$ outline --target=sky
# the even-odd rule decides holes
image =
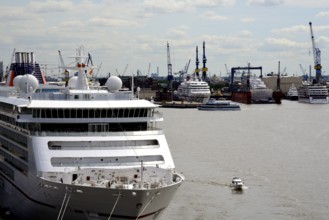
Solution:
[[[202,65],[202,46],[205,41],[208,75],[227,76],[227,72],[233,67],[244,67],[250,65],[254,67],[262,66],[264,75],[271,72],[277,73],[280,61],[280,71],[292,75],[302,75],[304,70],[308,73],[311,65],[314,75],[314,62],[309,21],[312,23],[315,45],[321,52],[322,73],[329,76],[329,0],[164,0],[47,0],[43,1],[33,0],[2,0],[0,4],[0,61],[3,61],[5,67],[10,64],[13,50],[24,52],[34,52],[36,61],[47,68],[46,75],[59,75],[59,49],[66,64],[70,64],[77,48],[83,45],[85,51],[90,53],[95,66],[100,66],[97,77],[121,74],[129,75],[136,74],[138,69],[143,75],[158,72],[162,76],[167,76],[167,41],[170,46],[170,58],[174,74],[183,69],[190,60],[188,73],[192,73],[195,69],[196,45],[199,49],[200,68]]]

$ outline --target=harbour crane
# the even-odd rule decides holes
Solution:
[[[312,26],[312,22],[309,22],[311,35],[312,46],[314,61],[314,68],[316,71],[316,83],[319,83],[321,75],[321,68],[322,70],[321,61],[321,53],[320,49],[316,47],[314,39]]]
[[[173,74],[176,74],[174,75],[179,74],[180,81],[182,81],[183,78],[185,74],[187,74],[191,59],[188,60],[190,61],[188,61],[183,69],[176,73]]]
[[[151,64],[150,62],[148,66],[147,77],[148,77],[150,73]]]
[[[117,69],[116,67],[116,72],[118,76],[124,76],[124,75],[126,72],[129,65],[128,63],[125,67],[124,71],[120,74],[118,70]]]
[[[200,73],[199,65],[198,50],[198,46],[196,46],[196,69],[195,70],[196,78],[199,78],[199,71]]]
[[[207,69],[206,65],[207,59],[205,53],[205,41],[203,41],[203,61],[202,76],[203,80],[206,80],[207,76],[208,67]]]
[[[173,78],[172,71],[172,66],[170,58],[170,51],[169,42],[167,42],[167,58],[168,74],[167,79],[169,82],[169,89],[172,89],[172,82]]]
[[[64,59],[63,58],[60,50],[58,50],[60,64],[59,71],[63,71],[64,77],[63,77],[65,82],[68,83],[68,81],[70,77],[70,71],[66,68],[65,67]]]

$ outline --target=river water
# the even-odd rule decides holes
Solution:
[[[212,220],[216,219],[225,220],[238,220],[242,219],[263,220],[308,220],[312,219],[323,220],[329,219],[329,109],[329,105],[316,105],[304,104],[293,101],[283,101],[282,105],[271,104],[247,105],[241,104],[241,111],[200,111],[196,109],[177,109],[161,108],[165,121],[160,124],[165,131],[177,171],[183,173],[186,178],[170,205],[161,216],[161,220]],[[248,187],[241,193],[233,192],[229,186],[231,179],[235,176],[240,177]]]

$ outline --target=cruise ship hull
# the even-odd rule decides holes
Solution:
[[[232,101],[238,102],[240,103],[251,104],[251,92],[232,92]]]
[[[299,102],[313,104],[328,104],[329,102],[328,97],[321,98],[305,97],[299,97],[298,100]]]
[[[43,219],[46,215],[48,220],[55,219],[67,219],[71,220],[96,219],[109,219],[110,215],[112,220],[133,219],[155,219],[169,204],[182,182],[180,181],[169,186],[155,189],[138,189],[134,190],[128,189],[119,189],[99,188],[84,186],[57,183],[41,179],[36,177],[24,180],[34,184],[28,184],[29,188],[23,189],[7,178],[1,172],[0,181],[1,206],[6,210],[16,210],[9,215],[15,219]]]
[[[303,103],[316,104],[328,104],[329,100],[328,95],[328,90],[326,86],[320,85],[311,85],[305,84],[307,85],[302,85],[302,86],[298,88],[298,101]]]
[[[272,90],[268,89],[252,89],[248,92],[249,91],[232,92],[232,101],[248,104],[257,103],[274,103],[281,104],[282,94],[283,93],[279,92],[278,93],[274,92],[272,94]]]

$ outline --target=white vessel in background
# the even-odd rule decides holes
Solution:
[[[286,98],[290,100],[298,100],[298,91],[295,85],[293,84],[292,84],[289,89],[287,93]]]
[[[230,111],[235,110],[233,111],[240,110],[241,110],[240,105],[236,103],[226,100],[217,100],[213,98],[210,98],[207,103],[203,104],[202,104],[199,106],[198,107],[199,110],[214,111],[220,110],[221,111]]]
[[[256,76],[250,76],[249,80],[250,84],[250,89],[252,102],[259,103],[263,102],[265,103],[273,101],[274,103],[273,96],[273,90],[268,88],[267,87],[262,79]]]
[[[89,88],[87,81],[86,74],[91,68],[86,65],[82,48],[78,48],[75,66],[66,68],[78,72],[78,76],[71,78],[67,87],[40,85],[34,74],[23,74],[12,69],[10,77],[15,87],[7,86],[0,86],[0,207],[9,211],[14,219],[105,219],[156,219],[169,204],[184,179],[182,175],[176,172],[173,160],[163,131],[156,125],[163,120],[162,114],[157,110],[159,106],[145,100],[136,99],[131,91],[120,91],[122,84],[120,78],[113,76],[108,79],[105,87]],[[35,66],[27,59],[16,61],[15,67],[26,64],[30,67]]]
[[[177,95],[179,98],[191,101],[202,101],[206,99],[209,99],[211,94],[209,84],[206,82],[196,78],[197,77],[187,77],[179,86],[177,90]]]
[[[327,104],[329,100],[328,97],[328,88],[324,85],[316,84],[312,84],[307,82],[303,82],[303,83],[298,89],[298,101],[300,102],[314,104]]]

